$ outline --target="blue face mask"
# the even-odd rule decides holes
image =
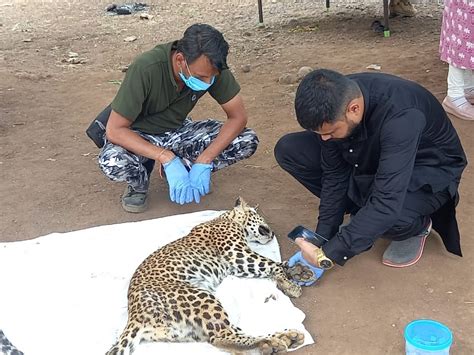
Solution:
[[[215,77],[213,76],[210,83],[207,83],[197,78],[192,75],[189,68],[187,64],[187,62],[185,62],[189,73],[190,73],[190,75],[187,79],[181,69],[179,75],[181,79],[185,84],[187,87],[194,91],[207,91],[212,84],[214,83],[215,79]]]

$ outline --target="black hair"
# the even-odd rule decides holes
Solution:
[[[212,66],[216,68],[220,72],[227,67],[227,58],[229,47],[221,32],[220,32],[211,26],[206,24],[195,24],[188,27],[184,33],[183,38],[178,41],[177,46],[177,51],[182,53],[189,64],[191,64],[202,55],[205,55],[210,61]]]
[[[302,128],[309,130],[317,130],[321,127],[323,123],[331,123],[342,117],[350,101],[361,96],[360,88],[356,82],[337,72],[325,69],[315,70],[304,77],[297,90],[295,101],[295,109],[298,122]]]

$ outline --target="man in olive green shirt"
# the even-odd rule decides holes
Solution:
[[[128,185],[122,197],[122,207],[129,212],[143,212],[146,208],[150,175],[156,161],[162,164],[169,186],[171,200],[178,203],[200,202],[200,198],[209,192],[211,173],[252,155],[257,148],[258,138],[253,130],[246,128],[247,116],[239,91],[240,87],[226,64],[228,45],[221,33],[209,25],[195,24],[186,30],[181,40],[160,45],[136,58],[129,68],[122,84],[110,107],[101,114],[108,117],[103,145],[99,158],[99,165],[106,176],[115,181],[126,181]],[[188,116],[197,102],[207,91],[221,106],[227,116],[225,123],[210,119],[194,122]]]

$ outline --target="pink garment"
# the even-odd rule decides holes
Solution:
[[[445,0],[445,5],[443,13],[443,18],[440,39],[440,45],[439,49],[442,60],[460,69],[474,69],[474,0]]]

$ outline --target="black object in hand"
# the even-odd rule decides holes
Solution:
[[[305,239],[307,241],[318,247],[320,247],[329,240],[313,231],[306,228],[300,225],[299,225],[289,232],[288,237],[289,238],[293,241],[295,241],[295,239],[300,237]]]

